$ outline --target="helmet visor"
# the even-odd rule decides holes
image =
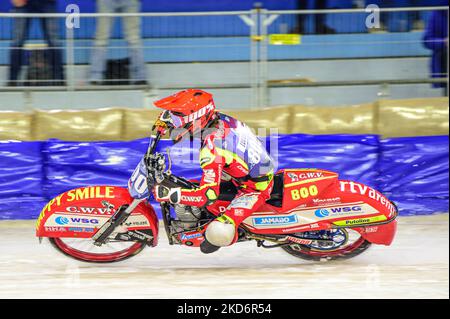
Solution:
[[[174,128],[179,128],[183,127],[186,123],[185,123],[183,115],[174,113],[175,112],[170,112],[170,114],[171,122]]]

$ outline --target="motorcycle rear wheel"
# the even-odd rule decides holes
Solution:
[[[323,250],[309,246],[297,244],[294,244],[282,247],[285,251],[294,256],[303,259],[311,261],[315,261],[340,260],[352,258],[362,253],[368,249],[372,244],[361,236],[359,238],[348,244],[344,244],[344,245],[335,249],[325,249]]]
[[[139,242],[120,242],[123,244],[128,243],[122,250],[120,247],[109,249],[113,251],[105,251],[94,245],[92,239],[77,239],[81,241],[84,241],[82,246],[94,250],[94,252],[83,250],[63,238],[49,238],[50,243],[59,251],[65,255],[77,260],[85,262],[98,263],[104,263],[119,262],[134,256],[141,252],[147,244]],[[74,238],[70,238],[73,242]]]

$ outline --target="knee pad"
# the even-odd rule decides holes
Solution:
[[[230,245],[233,241],[235,237],[235,231],[236,233],[235,226],[232,224],[225,223],[215,220],[214,219],[208,226],[205,232],[206,239],[212,244],[216,246],[220,246],[221,247]]]

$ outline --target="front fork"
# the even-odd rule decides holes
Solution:
[[[99,246],[103,245],[116,228],[124,222],[125,222],[132,212],[144,199],[134,199],[130,205],[123,205],[119,207],[119,208],[112,216],[96,233],[92,238],[94,241],[94,245]]]
[[[169,244],[172,245],[174,244],[172,234],[172,232],[170,228],[171,220],[172,218],[170,214],[170,205],[166,202],[161,202],[160,205],[161,207],[162,217],[165,229],[168,239]]]

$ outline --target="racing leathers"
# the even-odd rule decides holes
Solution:
[[[269,199],[273,184],[274,163],[272,159],[261,142],[251,130],[243,123],[231,117],[221,113],[217,113],[218,118],[213,126],[205,130],[199,159],[203,174],[199,186],[193,189],[186,189],[178,188],[172,189],[165,199],[175,203],[200,207],[212,205],[218,198],[221,181],[232,181],[238,190],[236,197],[231,202],[224,213],[209,225],[205,233],[206,239],[215,246],[226,246],[232,244],[237,238],[236,230],[240,223]]]

